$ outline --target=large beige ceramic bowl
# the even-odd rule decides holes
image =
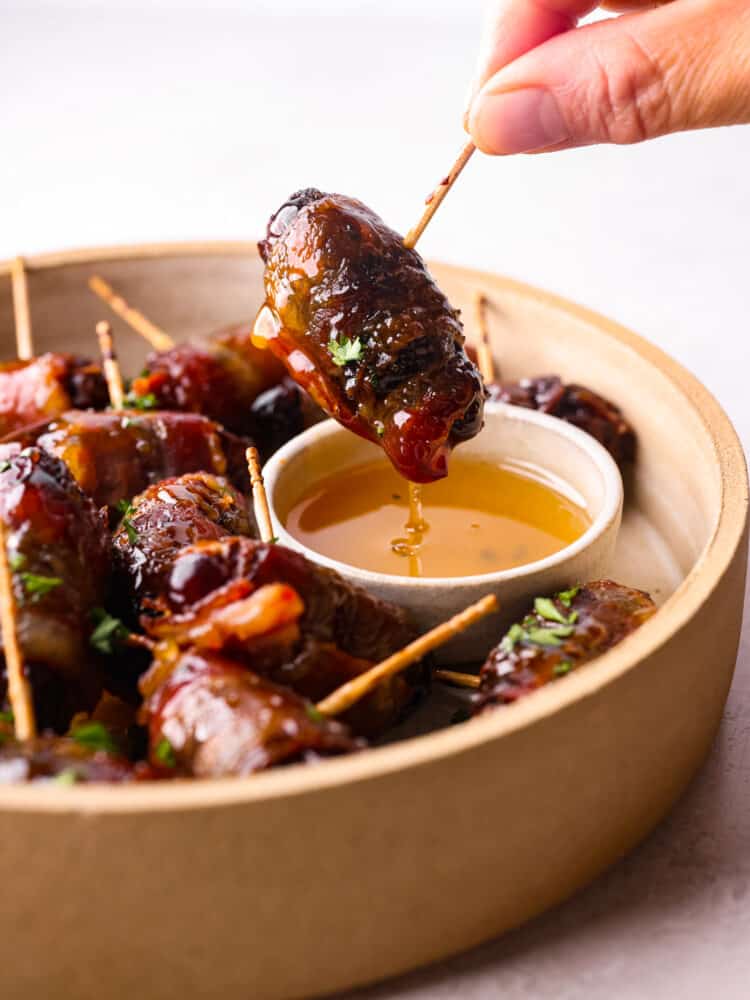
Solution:
[[[651,621],[599,661],[506,710],[424,736],[313,767],[292,767],[249,779],[126,788],[0,788],[0,969],[2,995],[14,998],[131,998],[253,1000],[318,994],[387,976],[465,949],[520,923],[565,898],[636,844],[668,810],[705,756],[719,722],[736,658],[746,561],[747,481],[741,447],[722,409],[697,380],[654,347],[613,323],[556,298],[493,275],[436,265],[433,272],[455,305],[466,310],[478,288],[491,299],[492,343],[504,376],[555,371],[600,390],[620,403],[639,433],[640,450],[630,481],[613,573],[623,582],[652,590],[662,609]],[[213,244],[93,250],[31,259],[30,289],[37,348],[94,349],[93,329],[103,310],[86,289],[86,278],[96,269],[159,323],[177,335],[198,333],[253,314],[261,296],[260,263],[252,246]],[[0,265],[0,327],[7,356],[12,353],[12,313],[7,265]],[[122,356],[135,370],[143,359],[143,346],[116,324]]]

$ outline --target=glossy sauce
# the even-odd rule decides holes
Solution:
[[[541,470],[521,465],[491,463],[454,457],[450,477],[422,488],[422,517],[415,524],[413,504],[410,517],[409,486],[386,462],[377,461],[333,474],[315,483],[288,512],[283,522],[290,533],[308,547],[331,558],[372,571],[404,576],[457,577],[494,572],[533,562],[557,552],[581,536],[591,523],[581,499]]]

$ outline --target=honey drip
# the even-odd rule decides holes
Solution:
[[[508,463],[502,465],[454,456],[449,478],[424,486],[409,485],[384,461],[376,461],[329,474],[313,484],[286,510],[278,511],[288,531],[309,548],[341,562],[378,572],[411,577],[459,577],[508,569],[545,558],[577,539],[591,523],[582,500],[564,484],[536,468]]]
[[[422,487],[418,484],[408,482],[409,515],[405,527],[405,536],[396,537],[390,542],[391,550],[398,555],[409,559],[409,576],[420,577],[424,575],[420,554],[425,534],[429,529],[429,525],[424,517],[422,499]]]

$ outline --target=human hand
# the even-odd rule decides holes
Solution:
[[[616,0],[603,6],[631,13],[577,28],[578,20],[599,6],[590,0],[496,0],[486,32],[464,125],[483,152],[499,155],[562,149],[597,143],[629,144],[677,131],[750,122],[750,3],[746,0],[678,0],[656,7],[653,0]]]

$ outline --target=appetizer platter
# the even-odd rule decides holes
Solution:
[[[501,277],[422,261],[413,245],[460,168],[460,160],[405,240],[356,199],[307,188],[274,211],[261,244],[190,244],[104,249],[34,257],[0,265],[0,331],[7,360],[0,369],[0,594],[5,665],[0,694],[0,874],[4,882],[2,966],[15,989],[82,998],[105,978],[109,994],[303,996],[352,987],[470,947],[563,899],[638,842],[668,809],[701,762],[721,717],[739,636],[747,544],[747,480],[741,448],[725,415],[698,381],[650,345],[599,316]]]

